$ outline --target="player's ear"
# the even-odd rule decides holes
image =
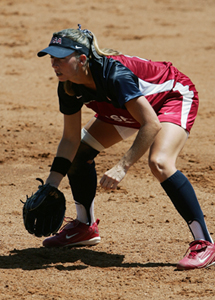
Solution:
[[[85,54],[81,54],[79,57],[79,61],[82,65],[86,65],[87,59],[87,58]]]

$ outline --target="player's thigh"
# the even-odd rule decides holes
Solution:
[[[162,128],[157,135],[154,142],[151,147],[150,150],[149,157],[149,161],[158,161],[164,164],[175,164],[175,162],[187,139],[188,135],[187,131],[181,127],[172,123],[164,122],[165,123],[161,123],[162,127]]]
[[[92,118],[84,127],[91,136],[99,143],[105,148],[107,148],[123,140],[123,139],[116,129],[112,124],[104,122],[96,118]]]

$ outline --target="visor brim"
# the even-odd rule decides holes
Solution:
[[[38,58],[39,57],[42,57],[48,54],[54,57],[61,58],[63,58],[70,55],[75,52],[75,50],[61,47],[57,46],[54,46],[52,45],[44,49],[37,53]]]

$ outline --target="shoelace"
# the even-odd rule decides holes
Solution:
[[[68,224],[69,223],[74,222],[72,221],[76,221],[72,218],[70,217],[64,217],[64,222],[67,222],[60,228],[59,233],[55,234],[57,235],[63,231]]]
[[[186,252],[185,255],[185,257],[187,253],[190,249],[190,252],[188,256],[188,257],[193,258],[200,252],[206,249],[209,244],[209,242],[201,240],[197,240],[190,243],[190,246]]]

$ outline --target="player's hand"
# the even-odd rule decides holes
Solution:
[[[101,179],[100,182],[101,186],[105,189],[113,189],[113,190],[117,188],[118,183],[122,181],[126,174],[126,170],[121,166],[120,165],[116,165],[111,169],[106,172],[105,173]]]

